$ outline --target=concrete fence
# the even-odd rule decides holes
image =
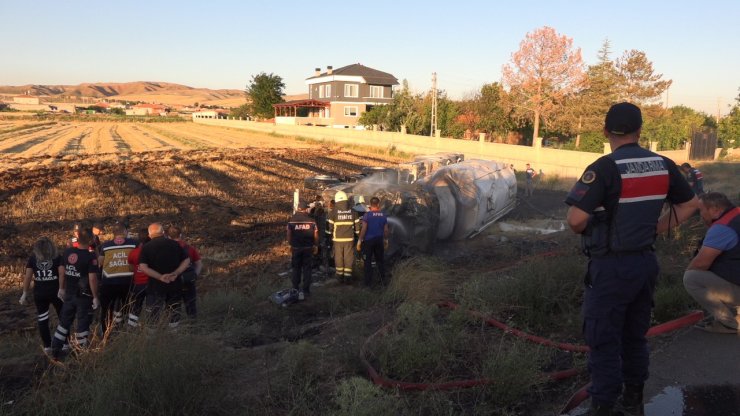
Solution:
[[[397,132],[388,132],[306,126],[285,125],[228,119],[193,119],[196,123],[250,130],[259,132],[302,137],[322,141],[360,146],[370,146],[388,149],[391,148],[408,153],[417,154],[430,154],[440,152],[452,152],[463,153],[466,159],[479,159],[494,160],[514,165],[516,170],[523,171],[528,162],[535,170],[541,170],[544,174],[573,178],[579,177],[585,168],[601,156],[600,154],[547,148],[541,146],[541,139],[536,141],[535,146],[525,146],[476,141],[414,135]],[[688,160],[688,150],[658,152],[680,163]],[[608,153],[608,145],[604,151]]]

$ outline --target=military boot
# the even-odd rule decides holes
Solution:
[[[643,391],[644,387],[644,383],[634,384],[625,383],[624,389],[620,400],[618,406],[619,411],[625,416],[644,416]]]

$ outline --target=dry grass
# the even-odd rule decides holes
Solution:
[[[391,280],[385,296],[390,300],[397,302],[408,302],[424,304],[432,304],[449,298],[454,289],[455,282],[459,277],[451,274],[449,268],[442,262],[435,258],[423,256],[418,256],[401,262],[394,268]]]

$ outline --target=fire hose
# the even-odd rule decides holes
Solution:
[[[367,352],[368,346],[375,338],[385,334],[391,326],[390,322],[367,338],[360,350],[360,358],[374,384],[382,387],[398,389],[404,391],[424,391],[431,390],[444,391],[492,384],[497,381],[490,379],[472,379],[435,383],[419,383],[395,380],[382,376],[373,366],[367,358]],[[487,317],[481,312],[469,310],[468,314],[477,319],[483,320],[486,324],[500,329],[515,336],[534,343],[567,351],[583,353],[589,351],[588,346],[575,344],[557,342],[541,337],[533,335],[511,327],[493,318]],[[651,337],[673,331],[693,324],[703,319],[704,314],[700,311],[694,311],[682,317],[650,328],[645,336]],[[587,385],[577,391],[571,398],[561,413],[566,413],[576,407],[588,397]],[[551,373],[543,374],[547,378],[554,381],[561,380],[580,374],[583,370],[574,368]],[[438,307],[454,310],[460,307],[451,301],[439,302]]]

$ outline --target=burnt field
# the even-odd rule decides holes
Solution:
[[[205,260],[205,276],[201,284],[206,287],[227,285],[247,289],[255,283],[255,275],[284,269],[288,253],[283,230],[291,211],[293,190],[302,187],[304,177],[319,174],[346,175],[358,172],[362,166],[391,164],[395,159],[326,148],[271,150],[258,149],[183,151],[174,150],[137,153],[136,160],[95,163],[94,157],[71,158],[58,165],[33,169],[5,170],[0,174],[0,281],[4,293],[0,334],[18,328],[19,318],[26,326],[33,323],[31,308],[11,307],[21,286],[21,274],[31,246],[39,236],[48,235],[62,247],[75,221],[100,221],[111,226],[118,218],[129,217],[132,228],[146,227],[151,222],[183,224],[187,239],[200,250]]]

